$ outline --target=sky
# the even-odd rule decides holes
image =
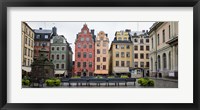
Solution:
[[[90,30],[93,29],[95,30],[95,34],[96,36],[98,32],[103,31],[108,34],[109,41],[110,41],[109,45],[110,45],[115,36],[115,32],[118,31],[129,29],[132,31],[136,31],[149,30],[149,29],[153,24],[155,22],[87,22],[89,21],[83,22],[33,22],[29,21],[31,22],[25,22],[33,29],[38,29],[40,28],[45,29],[49,29],[51,30],[54,25],[57,29],[57,34],[60,35],[64,35],[68,42],[71,43],[72,50],[75,56],[74,50],[75,52],[75,44],[76,34],[78,34],[81,30],[81,29],[85,23],[86,23],[88,27]],[[73,59],[74,61],[74,57],[73,55]]]

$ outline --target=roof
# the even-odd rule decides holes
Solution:
[[[36,34],[40,34],[44,33],[45,35],[45,33],[50,34],[52,33],[52,30],[42,29],[43,30],[38,29],[34,29],[34,31]]]

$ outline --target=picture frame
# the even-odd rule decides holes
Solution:
[[[0,68],[0,79],[1,77],[0,88],[1,88],[0,95],[1,95],[0,104],[1,109],[11,110],[26,109],[30,110],[33,109],[42,109],[42,110],[46,109],[50,110],[59,109],[71,109],[75,110],[86,109],[122,109],[129,110],[133,109],[140,110],[161,110],[159,109],[166,110],[196,110],[200,109],[199,104],[200,104],[199,99],[199,89],[200,81],[197,79],[200,79],[199,70],[199,51],[200,43],[199,45],[200,40],[198,37],[200,34],[199,30],[200,28],[200,13],[199,15],[200,9],[200,1],[198,0],[160,0],[117,0],[113,1],[109,0],[95,0],[97,1],[87,0],[82,1],[80,0],[47,0],[49,1],[43,0],[28,0],[30,1],[22,0],[4,0],[0,2],[1,13],[0,11],[0,31],[1,35],[0,40]],[[87,103],[70,103],[72,104],[58,103],[51,104],[49,103],[31,103],[27,104],[19,103],[7,103],[7,89],[7,68],[8,70],[7,61],[7,49],[8,44],[7,37],[7,7],[75,7],[80,7],[193,7],[193,29],[194,27],[193,34],[193,66],[193,103],[156,103],[158,104],[152,103],[139,103],[135,104],[129,103],[95,103],[91,104]]]

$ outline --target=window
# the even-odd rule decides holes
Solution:
[[[159,45],[159,39],[160,41],[159,37],[159,33],[157,36],[158,40],[157,38],[157,45]]]
[[[59,51],[59,47],[57,47],[57,51]]]
[[[40,35],[36,35],[36,39],[40,39]]]
[[[64,60],[64,55],[62,55],[62,60]]]
[[[146,62],[146,67],[149,67],[149,62]]]
[[[140,59],[144,59],[144,54],[142,52],[140,55]]]
[[[89,41],[89,38],[86,38],[86,41]]]
[[[62,50],[65,50],[65,47],[62,47]]]
[[[59,64],[56,64],[56,69],[59,69]]]
[[[97,43],[97,47],[100,47],[100,43]]]
[[[127,61],[126,64],[127,67],[130,67],[130,61]]]
[[[28,67],[29,65],[29,58],[28,60]]]
[[[106,54],[106,49],[103,49],[103,54]]]
[[[147,52],[146,57],[146,59],[149,59],[149,54]]]
[[[130,57],[130,52],[126,52],[126,57]]]
[[[106,47],[107,46],[106,43],[103,43],[103,47]]]
[[[144,67],[144,62],[140,62],[140,67]]]
[[[120,37],[118,37],[118,40],[122,40],[122,38]]]
[[[139,54],[135,53],[135,59],[138,59],[138,55]]]
[[[59,55],[57,55],[57,60],[59,60]]]
[[[170,28],[170,24],[169,26],[169,40],[170,38],[171,31]]]
[[[54,55],[52,55],[52,60],[54,60]]]
[[[84,38],[81,38],[81,41],[84,41]]]
[[[134,46],[134,50],[138,50],[138,46]]]
[[[97,70],[100,70],[100,65],[97,65]]]
[[[87,48],[87,45],[85,43],[84,48]]]
[[[87,53],[85,51],[83,54],[84,59],[85,58],[87,57]]]
[[[30,50],[28,49],[27,48],[28,52],[28,56],[29,56]]]
[[[140,43],[144,44],[142,43],[144,43],[142,38],[141,40],[140,38]]]
[[[149,46],[146,46],[146,50],[149,51]]]
[[[78,48],[81,48],[81,44],[78,44]]]
[[[142,46],[140,46],[140,50],[144,50],[144,47]]]
[[[103,70],[106,70],[106,65],[103,65]]]
[[[152,50],[153,48],[153,38],[151,39],[152,41]]]
[[[167,65],[166,54],[164,52],[163,57],[163,69],[166,69]]]
[[[81,52],[78,52],[78,58],[81,58]]]
[[[136,44],[138,40],[136,39],[134,39],[134,41]]]
[[[121,45],[121,49],[124,49],[124,45]]]
[[[125,40],[127,40],[126,36],[124,39]]]
[[[121,52],[121,57],[125,57],[124,52]]]
[[[92,62],[89,62],[89,66],[91,69],[92,65]]]
[[[169,67],[168,67],[170,71],[171,67],[171,52],[169,52]]]
[[[100,49],[97,49],[97,54],[100,54]]]
[[[147,37],[146,42],[147,43],[149,43],[149,39]]]
[[[119,49],[120,48],[119,45],[116,45],[116,49]]]
[[[61,67],[62,67],[63,70],[64,68],[64,64],[63,63]]]
[[[134,66],[137,67],[138,67],[138,62],[134,62]]]
[[[163,35],[163,44],[165,41],[165,31],[164,29],[162,33]]]
[[[100,40],[103,40],[103,37],[100,37]]]
[[[92,58],[92,53],[89,53],[89,58]]]
[[[119,57],[119,52],[116,52],[116,57]]]
[[[106,62],[106,57],[103,57],[103,62]]]
[[[81,63],[79,62],[78,61],[77,67],[81,67]]]
[[[154,66],[152,57],[151,60],[151,70],[153,70],[153,66]]]
[[[124,67],[125,66],[124,61],[121,61],[121,66]]]
[[[84,63],[83,61],[83,67],[86,67],[87,66],[85,61]]]
[[[97,57],[97,62],[100,62],[100,57]]]
[[[84,34],[88,33],[87,32],[87,30],[84,30]]]
[[[116,67],[120,66],[119,65],[119,61],[116,61]]]
[[[128,45],[127,44],[126,49],[130,49],[130,45]]]
[[[89,45],[89,48],[92,48],[92,45]]]
[[[161,66],[160,65],[160,55],[158,55],[158,68],[159,70]]]
[[[43,36],[46,38],[44,39],[48,39],[48,35]]]

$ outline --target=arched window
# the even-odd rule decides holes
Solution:
[[[59,55],[57,55],[57,60],[59,60]]]
[[[163,69],[166,69],[167,65],[166,56],[165,52],[163,55]]]
[[[151,71],[153,71],[153,58],[151,58]]]
[[[160,65],[160,55],[158,55],[158,68],[159,70],[161,66]]]
[[[52,60],[54,60],[54,55],[52,55]]]
[[[171,68],[171,52],[169,52],[169,71]]]

